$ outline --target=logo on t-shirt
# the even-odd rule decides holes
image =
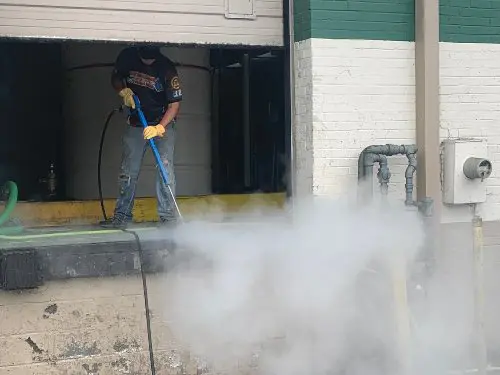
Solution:
[[[148,88],[156,92],[160,92],[164,91],[164,88],[160,81],[159,77],[155,77],[139,72],[135,71],[131,71],[126,79],[127,83],[139,86]]]
[[[179,90],[180,88],[179,78],[176,76],[171,79],[171,86],[173,90]]]

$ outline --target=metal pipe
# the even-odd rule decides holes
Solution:
[[[380,165],[377,175],[378,180],[380,185],[380,189],[381,193],[384,198],[387,197],[388,193],[388,185],[390,181],[391,174],[389,169],[388,166],[387,157],[383,155],[378,155],[380,156],[379,167]]]
[[[358,181],[363,182],[359,187],[358,194],[358,199],[360,203],[365,204],[372,200],[373,194],[372,182],[373,176],[373,166],[377,163],[385,163],[384,174],[386,168],[388,171],[387,163],[387,159],[384,155],[373,153],[363,151],[360,155],[358,161]],[[380,168],[378,173],[381,175]],[[370,184],[366,187],[365,184]]]
[[[485,375],[487,372],[488,363],[487,354],[487,347],[485,337],[485,330],[484,326],[485,322],[484,311],[484,262],[482,218],[475,214],[472,221],[473,227],[473,243],[474,265],[474,302],[476,333],[476,349],[478,372],[481,375]]]
[[[417,162],[416,153],[412,153],[407,155],[408,161],[408,166],[405,172],[405,179],[406,181],[405,186],[406,194],[405,205],[409,206],[414,205],[413,194],[413,189],[414,185],[413,183],[414,175],[416,171],[417,167]]]
[[[406,155],[408,162],[408,166],[405,173],[406,185],[405,183],[406,194],[405,205],[414,205],[413,196],[413,177],[417,167],[417,162],[416,155],[418,150],[415,145],[401,145],[388,144],[384,145],[372,145],[365,148],[361,153],[358,159],[358,181],[371,181],[373,177],[373,166],[377,161],[380,165],[379,173],[378,175],[382,193],[384,194],[387,192],[390,175],[386,157],[397,155]],[[373,198],[373,190],[371,184],[367,186],[360,186],[360,191],[363,201]]]
[[[394,302],[394,320],[396,331],[396,338],[398,354],[399,374],[405,375],[410,373],[411,365],[411,315],[408,297],[408,289],[407,282],[408,278],[407,267],[407,260],[404,252],[399,252],[389,259],[390,273]]]
[[[250,135],[251,137],[250,128],[250,58],[248,52],[243,55],[243,60],[242,64],[243,68],[243,130],[244,152],[244,184],[246,188],[250,187],[251,183],[251,142]]]
[[[418,155],[419,173],[417,191],[417,199],[420,203],[426,197],[432,198],[434,203],[433,216],[438,226],[441,208],[440,149],[440,120],[439,116],[440,110],[439,89],[440,85],[439,40],[439,16],[440,2],[435,0],[415,0],[415,88],[416,132],[416,143],[421,151]]]

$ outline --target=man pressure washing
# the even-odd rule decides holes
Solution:
[[[113,217],[100,223],[105,228],[126,228],[127,224],[132,221],[132,212],[134,204],[135,192],[144,154],[148,145],[148,140],[154,138],[161,159],[168,173],[171,195],[159,172],[156,179],[157,206],[159,218],[162,224],[173,224],[177,221],[175,205],[175,179],[173,162],[175,141],[175,124],[182,98],[182,91],[175,65],[154,46],[130,47],[123,50],[117,57],[111,79],[113,87],[123,100],[124,105],[131,109],[126,130],[123,136],[123,146],[121,168],[119,179],[119,193]],[[134,94],[138,98],[148,126],[144,128],[135,110]]]

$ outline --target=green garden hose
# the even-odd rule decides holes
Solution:
[[[0,216],[0,227],[4,225],[9,219],[11,214],[15,207],[17,203],[18,195],[18,189],[16,184],[12,181],[8,181],[4,186],[4,189],[7,189],[9,193],[9,196],[4,209]]]

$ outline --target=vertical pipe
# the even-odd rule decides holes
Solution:
[[[416,98],[416,135],[417,147],[419,151],[417,155],[419,170],[417,182],[417,192],[418,202],[427,197],[433,198],[434,203],[434,218],[438,219],[441,205],[440,174],[440,148],[439,119],[439,0],[415,0],[415,76]]]
[[[288,164],[287,166],[286,187],[287,197],[292,197],[295,189],[295,181],[294,144],[294,130],[293,130],[295,115],[295,80],[294,41],[294,7],[293,0],[283,0],[283,33],[284,51],[285,99],[285,113],[284,117],[285,123],[285,151]]]
[[[411,370],[411,329],[410,312],[407,293],[407,267],[405,253],[399,249],[391,260],[391,274],[394,303],[394,309],[397,346],[397,357],[399,361],[399,374],[404,375],[409,374]]]
[[[243,124],[244,146],[244,184],[246,188],[249,188],[251,184],[251,143],[250,120],[250,58],[248,53],[243,54]]]
[[[484,272],[483,268],[484,264],[483,243],[482,218],[474,214],[473,223],[473,244],[474,266],[474,305],[476,332],[476,349],[478,372],[479,375],[486,375],[487,371],[487,347],[485,338],[484,317]]]
[[[417,168],[417,158],[415,154],[407,154],[408,162],[408,166],[405,172],[405,189],[406,193],[405,204],[406,206],[410,206],[414,205],[413,194],[413,187],[414,189],[413,178],[414,174]]]
[[[442,206],[441,187],[440,133],[439,96],[440,77],[439,68],[439,0],[415,0],[415,82],[416,102],[415,106],[416,116],[416,142],[418,150],[417,159],[418,171],[416,192],[418,207],[424,218],[426,230],[426,241],[422,256],[425,260],[428,274],[432,272],[438,256],[442,256],[440,240],[441,210]]]

